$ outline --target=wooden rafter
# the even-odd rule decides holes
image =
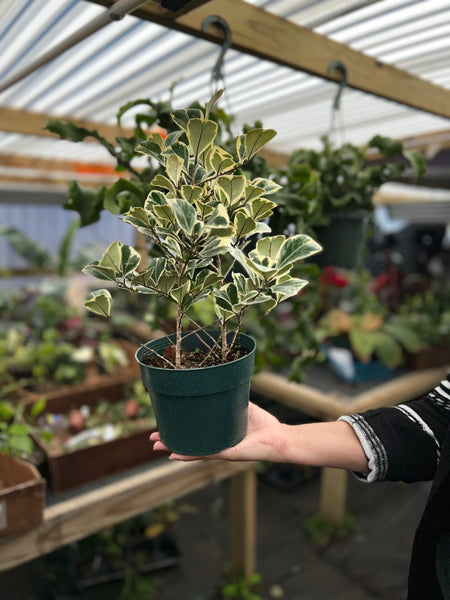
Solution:
[[[159,4],[150,1],[134,13],[138,17],[217,43],[222,43],[223,36],[219,29],[211,27],[206,33],[202,31],[202,23],[207,16],[213,14],[225,19],[232,31],[232,46],[242,52],[332,81],[338,80],[340,75],[335,72],[328,73],[328,67],[333,60],[340,60],[347,67],[347,85],[352,88],[450,119],[450,91],[433,84],[393,66],[382,63],[375,58],[362,53],[241,0],[212,0],[205,4],[176,19],[169,19]],[[107,6],[114,4],[113,0],[89,0]]]
[[[63,118],[70,121],[70,117],[58,117],[41,113],[29,112],[20,109],[0,108],[0,131],[19,133],[29,135],[59,137],[44,129],[45,124],[47,119],[54,118]],[[132,135],[131,129],[120,128],[116,126],[103,123],[96,123],[89,121],[76,119],[78,126],[88,129],[96,129],[104,137],[109,140],[113,140],[117,136],[121,135],[128,136]]]

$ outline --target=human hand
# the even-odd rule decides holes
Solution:
[[[196,457],[192,456],[186,456],[174,453],[170,454],[169,458],[173,460],[186,461],[224,459],[222,460],[243,461],[249,460],[258,461],[276,461],[281,460],[281,455],[283,447],[283,425],[272,415],[263,409],[252,403],[249,403],[248,412],[248,424],[247,433],[244,439],[238,444],[213,455]],[[160,439],[159,432],[155,432],[151,434],[150,439],[154,444],[153,446],[154,450],[168,451],[168,449]]]

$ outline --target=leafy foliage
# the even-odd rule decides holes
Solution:
[[[338,210],[374,210],[373,196],[383,183],[397,179],[409,164],[413,169],[418,180],[422,177],[427,167],[423,155],[417,151],[405,151],[400,142],[387,137],[376,135],[364,146],[360,148],[348,143],[336,149],[325,135],[322,139],[323,147],[320,151],[299,149],[291,154],[287,168],[278,171],[277,178],[284,185],[284,189],[276,194],[276,200],[280,207],[279,227],[286,226],[286,222],[295,222],[299,231],[307,231],[315,226],[329,224],[329,213]],[[370,160],[370,151],[378,151],[381,160]]]
[[[301,234],[287,238],[283,235],[265,236],[271,231],[266,222],[276,204],[267,198],[280,188],[272,180],[259,177],[248,179],[242,170],[275,134],[274,130],[254,129],[237,137],[235,141],[235,157],[217,144],[218,124],[206,116],[222,94],[218,91],[206,106],[205,112],[192,108],[173,112],[172,118],[179,128],[164,137],[159,133],[154,133],[136,147],[135,152],[149,156],[161,166],[162,172],[156,174],[149,185],[149,192],[142,206],[133,206],[121,218],[136,228],[156,251],[144,269],[138,272],[141,257],[135,249],[115,241],[107,248],[101,259],[86,266],[83,271],[102,280],[114,282],[120,287],[136,293],[152,294],[175,303],[177,307],[176,328],[177,337],[175,366],[179,369],[183,319],[194,304],[212,295],[216,314],[222,331],[221,340],[222,361],[226,358],[233,344],[227,341],[226,329],[233,320],[240,330],[243,312],[249,307],[260,303],[267,313],[284,300],[296,294],[307,282],[291,276],[293,264],[320,250],[320,246],[308,236]],[[109,314],[110,292],[104,288],[88,300],[87,307],[99,314]],[[251,251],[245,251],[253,237],[259,238]]]

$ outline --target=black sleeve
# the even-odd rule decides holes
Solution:
[[[433,479],[440,457],[440,450],[447,431],[450,426],[450,374],[432,391],[420,398],[397,406],[377,409],[339,418],[352,426],[362,445],[369,462],[370,473],[365,477],[355,474],[367,482],[384,480],[412,482]]]

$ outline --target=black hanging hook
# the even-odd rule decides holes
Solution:
[[[335,97],[333,105],[333,109],[337,111],[340,107],[340,99],[343,91],[347,84],[347,70],[344,64],[341,61],[335,60],[329,63],[327,71],[328,73],[332,73],[336,69],[341,75],[341,79],[339,83],[339,87]]]
[[[223,71],[222,70],[226,51],[231,47],[232,41],[232,37],[231,30],[227,22],[221,17],[217,15],[211,15],[205,18],[202,24],[202,31],[205,32],[210,25],[218,25],[224,30],[225,38],[219,56],[212,70],[211,79],[217,82],[224,81]]]

